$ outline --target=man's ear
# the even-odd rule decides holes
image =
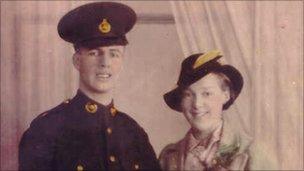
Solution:
[[[76,52],[75,52],[72,58],[73,58],[73,64],[76,69],[79,70],[80,66],[80,55]]]
[[[224,104],[230,100],[230,92],[227,88],[227,90],[223,91],[224,95],[224,103],[222,104]]]

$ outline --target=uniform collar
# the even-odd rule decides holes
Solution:
[[[76,105],[87,113],[91,114],[98,113],[102,112],[102,113],[106,111],[106,112],[110,112],[114,110],[114,104],[113,99],[110,104],[106,105],[104,105],[90,98],[86,95],[80,90],[78,90],[76,95],[75,96],[71,101],[72,103],[76,104]]]

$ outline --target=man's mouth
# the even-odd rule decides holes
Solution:
[[[102,79],[106,79],[111,77],[112,75],[108,73],[100,73],[96,74],[97,77]]]

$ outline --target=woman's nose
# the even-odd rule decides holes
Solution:
[[[203,101],[205,100],[199,97],[196,97],[193,102],[193,106],[195,109],[199,109],[199,108],[203,107],[205,102]]]

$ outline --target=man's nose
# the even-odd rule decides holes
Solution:
[[[109,67],[111,62],[109,54],[105,53],[100,57],[99,63],[101,67]]]

